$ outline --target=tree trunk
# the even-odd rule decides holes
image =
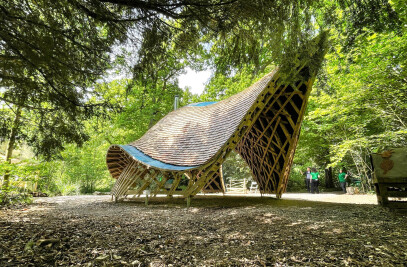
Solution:
[[[327,168],[329,169],[325,169],[325,187],[328,188],[334,188],[333,176],[332,171],[332,167]]]
[[[15,146],[16,141],[16,137],[19,129],[22,109],[21,111],[21,106],[18,106],[16,111],[15,116],[13,123],[10,137],[6,152],[6,158],[5,160],[9,163],[11,163],[12,154]],[[7,192],[9,187],[10,175],[11,174],[7,171],[4,175],[4,177],[2,187],[3,192]]]

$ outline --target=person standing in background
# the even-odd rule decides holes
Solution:
[[[310,174],[311,176],[311,193],[314,194],[315,192],[319,194],[319,187],[318,189],[319,183],[319,179],[320,177],[319,172],[317,172],[316,168],[312,168],[312,170]]]
[[[304,172],[300,172],[302,173],[303,176],[304,174],[304,179],[307,191],[310,192],[311,190],[311,168],[309,167],[306,168],[308,169]]]
[[[338,176],[339,181],[341,188],[344,194],[345,192],[346,194],[346,178],[349,176],[342,170],[344,169],[340,169],[340,172]]]

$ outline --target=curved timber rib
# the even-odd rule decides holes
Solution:
[[[295,79],[287,79],[281,69],[276,69],[245,90],[227,99],[217,102],[195,103],[171,112],[146,132],[144,136],[129,145],[113,145],[109,148],[106,158],[108,168],[113,178],[117,179],[112,191],[112,196],[119,197],[130,194],[139,196],[148,188],[151,195],[164,194],[169,196],[180,194],[186,197],[192,196],[200,192],[225,192],[221,168],[223,162],[233,148],[242,156],[251,170],[253,177],[257,182],[261,193],[275,193],[278,198],[285,192],[303,117],[316,73],[311,71],[310,62],[315,62],[315,55],[308,60],[300,60],[303,64],[294,68],[292,74]],[[324,53],[319,53],[317,61],[321,62]]]

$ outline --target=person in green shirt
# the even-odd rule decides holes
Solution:
[[[319,187],[318,189],[319,183],[319,179],[320,177],[319,172],[317,172],[316,168],[312,168],[311,173],[311,193],[318,193],[319,195]]]
[[[340,169],[340,172],[338,176],[340,185],[343,191],[343,193],[346,193],[346,179],[348,176],[344,171],[343,173],[343,169]]]

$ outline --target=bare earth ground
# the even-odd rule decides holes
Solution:
[[[184,200],[179,199],[150,201],[150,205],[146,207],[143,199],[118,203],[110,202],[110,196],[83,196],[40,198],[32,205],[0,210],[0,266],[55,266],[59,265],[112,266],[162,266],[166,265],[181,266],[189,265],[244,266],[314,266],[318,265],[393,266],[404,266],[407,262],[407,214],[400,210],[391,210],[377,206],[375,195],[297,194],[284,194],[282,201],[271,197],[245,196],[198,196],[192,200],[191,207],[187,209]]]

